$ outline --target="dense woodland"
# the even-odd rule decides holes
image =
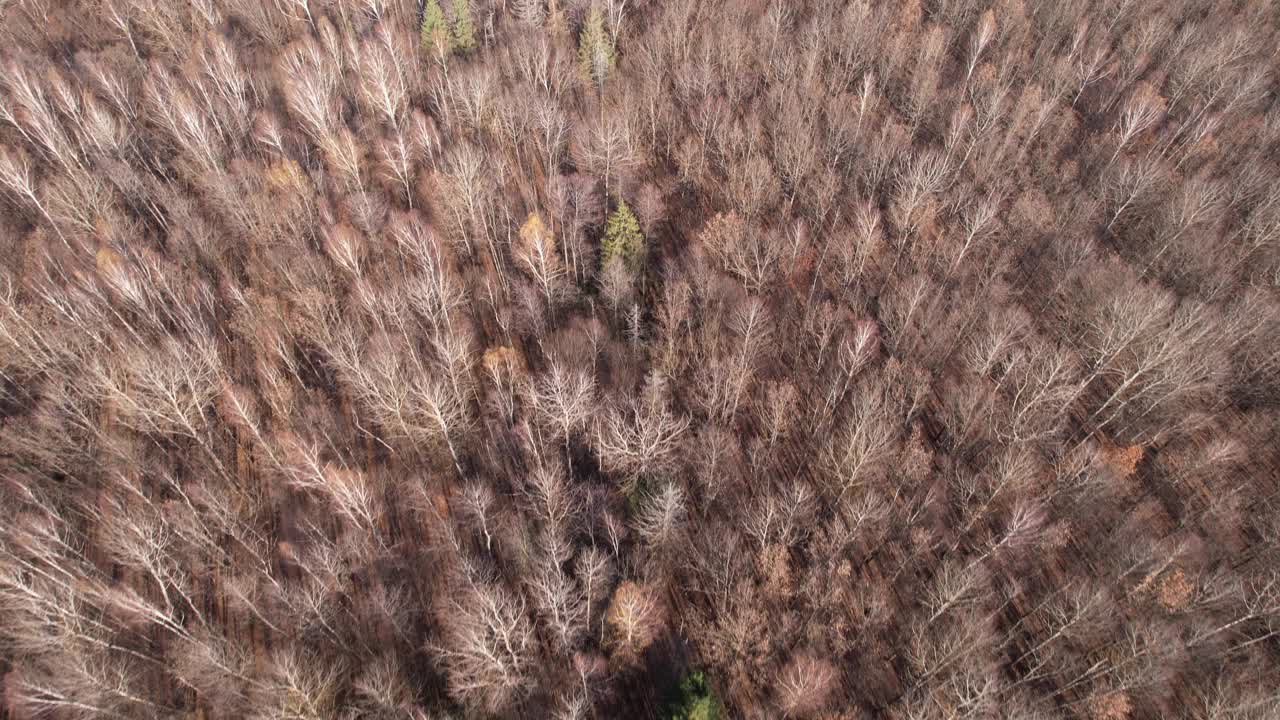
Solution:
[[[1280,717],[1280,8],[1273,0],[189,0],[7,0],[0,15],[0,717],[264,719],[627,718],[1258,720]]]

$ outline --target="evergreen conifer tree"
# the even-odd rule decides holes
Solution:
[[[702,672],[694,672],[687,675],[679,685],[679,694],[668,713],[670,720],[719,720],[723,715],[723,707],[710,686]]]
[[[646,250],[644,237],[637,218],[624,201],[619,199],[618,206],[610,216],[607,223],[601,249],[601,263],[606,263],[613,257],[620,257],[630,269],[635,270],[643,260]]]
[[[422,20],[420,28],[421,46],[429,51],[434,51],[448,42],[448,35],[443,11],[438,0],[426,0],[423,10]]]
[[[475,29],[471,14],[470,0],[453,0],[451,7],[453,17],[449,28],[451,45],[454,52],[467,53],[474,49],[476,45]]]
[[[615,59],[615,49],[605,28],[604,17],[598,5],[593,3],[579,38],[579,65],[583,76],[594,83],[599,87],[603,85],[614,65]]]

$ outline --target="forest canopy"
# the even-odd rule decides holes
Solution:
[[[11,0],[0,11],[0,717],[301,720],[489,718],[747,720],[1266,720],[1280,713],[1280,9],[1262,0],[134,0]]]

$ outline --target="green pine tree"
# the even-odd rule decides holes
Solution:
[[[593,3],[579,38],[579,65],[584,77],[599,86],[603,85],[614,65],[615,59],[615,49],[605,28],[603,15],[597,5]]]
[[[443,11],[439,4],[438,0],[426,0],[423,10],[422,21],[420,29],[420,35],[422,47],[430,52],[434,52],[438,47],[447,47],[448,35]]]
[[[474,25],[472,18],[469,0],[453,0],[451,6],[453,18],[449,29],[452,49],[457,52],[466,54],[476,47],[476,41]]]
[[[723,714],[723,709],[702,672],[694,672],[685,676],[680,685],[678,699],[674,702],[669,716],[671,720],[720,720]]]
[[[619,199],[618,206],[609,217],[601,247],[602,263],[606,263],[613,257],[620,257],[630,269],[634,270],[642,263],[646,249],[646,242],[637,219],[625,202]]]

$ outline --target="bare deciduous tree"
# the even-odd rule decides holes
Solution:
[[[514,250],[515,258],[538,288],[544,298],[549,311],[554,311],[555,307],[565,298],[569,290],[567,269],[561,260],[556,241],[551,232],[543,223],[539,215],[533,213],[520,229],[518,236],[519,240]]]
[[[611,186],[615,186],[638,160],[633,131],[626,115],[609,114],[603,117],[592,116],[574,125],[570,138],[571,153],[581,167],[602,178],[607,196]]]
[[[675,415],[668,407],[666,379],[655,373],[648,377],[641,395],[621,407],[613,408],[597,426],[594,440],[602,462],[606,468],[623,473],[628,479],[628,485],[641,475],[659,471],[670,461],[690,423],[689,418]]]
[[[779,679],[779,691],[781,708],[786,717],[808,717],[822,710],[827,704],[832,693],[838,684],[839,676],[833,665],[809,655],[797,654],[788,662]]]
[[[824,452],[824,461],[833,480],[837,496],[842,497],[873,476],[892,455],[897,437],[896,426],[882,395],[869,389],[857,395],[845,430],[837,436]]]
[[[1108,162],[1108,167],[1112,164],[1126,146],[1139,134],[1152,126],[1161,117],[1162,109],[1159,99],[1147,85],[1139,85],[1126,101],[1117,120],[1116,131],[1119,136],[1116,149]]]
[[[750,292],[761,293],[773,279],[782,248],[779,242],[768,234],[750,226],[734,214],[717,216],[711,220],[701,234],[702,241],[719,260],[726,271],[740,278]]]
[[[445,668],[450,693],[462,702],[488,712],[495,712],[507,706],[529,687],[534,638],[525,615],[524,601],[491,582],[466,580],[466,586],[449,603],[448,610],[439,617],[444,631],[441,645],[432,647],[440,657]]]
[[[534,569],[531,579],[526,581],[532,593],[535,605],[560,650],[567,653],[577,646],[580,638],[587,630],[589,603],[584,589],[577,584],[555,562],[542,562]]]
[[[630,581],[625,581],[614,591],[608,610],[608,622],[614,633],[614,640],[622,651],[634,658],[655,640],[660,630],[662,611],[660,601],[656,598],[652,588]]]
[[[530,398],[541,419],[554,430],[556,436],[564,443],[566,465],[572,474],[571,439],[575,433],[586,428],[594,408],[595,393],[592,378],[584,371],[571,369],[559,361],[554,363],[534,381]]]
[[[675,482],[667,482],[658,490],[645,499],[642,511],[636,519],[636,530],[655,550],[665,550],[674,545],[687,514],[684,492]]]

